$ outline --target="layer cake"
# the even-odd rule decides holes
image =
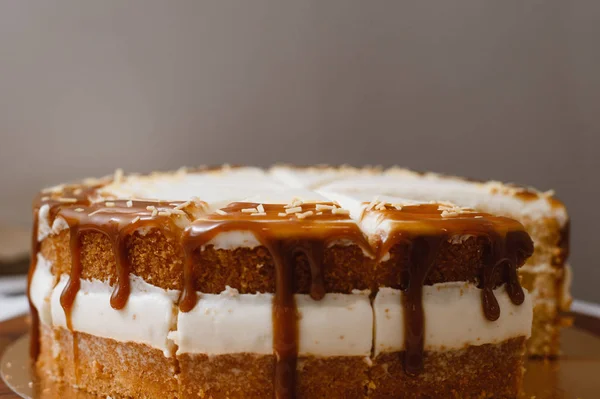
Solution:
[[[540,218],[506,217],[511,201],[548,201],[553,208],[565,208],[543,193],[536,200],[515,195],[517,188],[496,184],[496,191],[485,194],[486,184],[396,170],[337,168],[294,168],[281,166],[267,170],[229,167],[125,176],[119,170],[114,176],[43,189],[34,204],[33,262],[30,269],[29,295],[32,306],[32,354],[39,372],[47,377],[104,396],[152,398],[323,398],[516,397],[522,379],[525,344],[535,320],[532,340],[557,325],[537,305],[550,297],[539,294],[543,270],[530,259],[551,259],[531,241],[545,243],[534,227]],[[426,192],[410,188],[413,179],[439,189]],[[560,285],[555,281],[554,298],[558,308]],[[457,187],[443,191],[444,181]],[[552,267],[560,269],[554,253]],[[521,280],[532,293],[521,289]],[[536,354],[537,343],[529,348]]]

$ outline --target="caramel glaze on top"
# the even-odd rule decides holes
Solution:
[[[403,296],[405,339],[404,363],[407,374],[416,375],[422,370],[425,327],[422,300],[422,288],[436,258],[440,244],[456,236],[470,235],[485,238],[487,242],[479,284],[482,291],[482,309],[487,319],[496,321],[501,313],[494,294],[492,276],[500,268],[510,300],[517,305],[523,303],[524,295],[517,276],[517,269],[533,253],[533,243],[521,224],[512,219],[473,212],[445,213],[438,203],[395,207],[384,204],[364,212],[363,218],[375,215],[379,221],[389,223],[390,227],[374,238],[367,238],[357,223],[345,213],[335,213],[326,207],[335,207],[334,203],[301,204],[303,217],[285,212],[291,206],[250,203],[232,203],[217,213],[208,214],[204,203],[193,203],[128,200],[106,200],[98,196],[98,190],[103,184],[88,186],[71,186],[47,196],[41,194],[34,203],[35,222],[32,243],[33,256],[29,276],[30,284],[36,266],[35,261],[39,246],[37,229],[39,209],[48,204],[50,224],[58,217],[65,220],[70,230],[71,270],[68,282],[61,295],[60,302],[65,312],[68,328],[72,330],[71,310],[81,284],[81,232],[94,231],[109,237],[115,255],[117,280],[110,301],[111,306],[118,311],[126,305],[130,292],[129,274],[130,270],[125,238],[140,228],[157,228],[180,239],[185,255],[183,286],[178,306],[183,313],[192,310],[199,299],[194,286],[194,267],[192,254],[220,233],[228,231],[251,231],[272,256],[275,266],[276,279],[273,309],[274,353],[276,361],[274,380],[275,397],[280,398],[294,398],[298,340],[298,318],[293,289],[296,256],[303,253],[309,261],[311,275],[310,296],[316,301],[325,296],[322,265],[325,249],[335,241],[346,240],[360,247],[379,261],[396,245],[406,246],[408,256],[398,260]],[[39,350],[39,322],[36,308],[31,305],[32,323],[31,357],[37,358]]]

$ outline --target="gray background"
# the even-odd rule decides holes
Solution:
[[[573,223],[573,262],[576,275],[574,292],[577,298],[600,301],[600,270],[596,253],[600,220],[597,147],[600,143],[600,4],[596,1],[359,1],[341,0],[265,1],[6,1],[0,2],[0,225],[28,225],[30,199],[41,186],[81,177],[111,173],[118,165],[131,172],[221,162],[266,165],[281,161],[301,163],[397,164],[413,168],[528,184],[544,189],[554,188],[569,207]]]

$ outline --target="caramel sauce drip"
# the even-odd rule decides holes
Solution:
[[[39,220],[38,213],[39,209],[34,208],[34,223],[32,231],[31,244],[31,257],[27,280],[27,296],[31,315],[30,338],[30,356],[35,362],[38,358],[40,350],[40,323],[38,310],[33,304],[31,297],[31,288],[33,276],[37,267],[37,255],[40,249],[40,243],[38,240],[38,234]]]
[[[71,263],[71,267],[69,279],[62,292],[60,298],[60,303],[65,313],[67,328],[72,332],[72,320],[71,316],[73,304],[80,287],[81,277],[82,271],[80,243],[80,230],[78,225],[72,226],[70,224],[70,241]]]
[[[493,291],[493,277],[499,268],[506,283],[506,290],[512,302],[518,305],[524,302],[524,293],[520,285],[516,269],[533,253],[533,243],[521,224],[511,219],[477,212],[460,213],[444,217],[438,205],[428,204],[403,207],[399,210],[389,206],[380,211],[379,218],[398,222],[403,227],[392,228],[392,233],[379,247],[378,255],[379,259],[390,251],[392,247],[402,243],[407,249],[408,257],[398,260],[401,278],[402,300],[404,311],[405,345],[404,364],[406,374],[415,375],[422,371],[425,328],[422,300],[422,290],[430,270],[434,266],[441,244],[455,236],[472,236],[485,238],[488,242],[484,256],[479,286],[482,290],[482,309],[486,318],[492,322],[500,317],[500,308]]]
[[[32,241],[32,264],[29,271],[29,287],[36,267],[36,255],[40,248],[40,244],[37,239],[39,222],[38,217],[39,209],[44,205],[49,205],[49,225],[51,226],[58,217],[62,218],[69,227],[71,266],[69,278],[60,296],[60,303],[65,313],[67,328],[74,333],[74,357],[77,358],[76,334],[73,330],[71,314],[75,300],[80,288],[83,269],[81,259],[81,237],[84,232],[96,232],[105,235],[111,242],[115,256],[117,280],[110,299],[111,307],[118,310],[126,306],[131,289],[129,275],[131,271],[126,245],[126,238],[138,229],[146,226],[163,228],[163,231],[177,231],[176,227],[168,216],[153,216],[153,213],[163,209],[168,212],[182,202],[138,201],[109,201],[91,202],[98,187],[86,187],[73,186],[64,188],[60,198],[39,195],[34,204],[35,223]],[[30,301],[33,323],[36,327],[32,333],[31,348],[32,358],[37,358],[39,351],[39,319],[37,311]],[[147,209],[153,206],[157,211]],[[68,197],[69,201],[59,199]]]
[[[477,236],[488,240],[479,284],[482,291],[482,311],[489,320],[498,320],[500,310],[493,291],[493,275],[502,273],[508,295],[514,304],[523,303],[524,295],[517,276],[517,268],[533,252],[533,244],[521,224],[511,219],[473,212],[444,214],[438,204],[414,205],[397,208],[386,206],[365,212],[364,217],[373,211],[380,222],[391,222],[391,231],[382,231],[380,238],[370,243],[356,222],[343,213],[319,210],[316,204],[302,204],[302,215],[287,213],[285,205],[248,203],[231,203],[219,213],[207,214],[189,224],[190,217],[186,217],[187,227],[176,226],[171,215],[157,215],[159,209],[169,211],[179,204],[156,201],[134,201],[116,200],[110,207],[106,200],[93,202],[96,186],[77,193],[68,189],[61,194],[74,200],[67,203],[52,198],[38,200],[35,211],[43,204],[49,204],[51,222],[60,215],[69,226],[72,266],[68,282],[61,295],[60,301],[66,315],[68,328],[72,330],[71,314],[82,276],[81,253],[81,234],[87,231],[99,232],[110,239],[115,256],[117,280],[109,303],[115,309],[122,309],[126,304],[131,290],[129,278],[132,269],[128,259],[126,238],[139,228],[149,227],[171,232],[182,244],[184,251],[183,287],[179,300],[179,309],[183,312],[190,312],[199,300],[196,285],[194,255],[219,234],[230,231],[250,231],[269,252],[275,267],[275,292],[273,304],[273,349],[275,357],[274,390],[276,398],[294,398],[296,389],[295,382],[298,351],[298,314],[294,296],[296,260],[305,256],[310,266],[310,296],[315,300],[321,300],[328,290],[323,277],[324,254],[327,247],[339,240],[350,241],[375,257],[378,262],[396,245],[404,245],[408,256],[398,260],[404,311],[405,342],[404,361],[406,374],[415,375],[422,371],[425,328],[422,297],[429,271],[434,268],[441,244],[457,236]],[[36,358],[39,347],[37,312],[32,305],[33,330],[32,339],[32,357]],[[36,231],[31,242],[33,254],[39,252]],[[33,259],[29,278],[30,282],[36,267]],[[333,203],[320,203],[321,209],[324,205],[333,207]]]
[[[194,251],[206,244],[218,234],[228,231],[252,231],[258,240],[270,253],[274,262],[276,275],[275,294],[273,304],[273,346],[275,358],[274,390],[276,399],[294,398],[295,394],[295,382],[298,351],[298,320],[297,309],[294,297],[294,274],[297,256],[304,255],[309,262],[311,273],[310,296],[317,301],[324,297],[326,289],[322,270],[325,248],[336,240],[348,240],[369,251],[369,245],[360,228],[346,215],[334,214],[330,211],[316,218],[308,219],[299,218],[294,214],[278,215],[286,212],[283,205],[264,205],[264,215],[253,216],[241,210],[256,208],[260,204],[252,203],[233,203],[222,209],[226,215],[209,215],[205,218],[194,222],[186,232],[184,239],[187,257],[184,273],[184,288],[180,302],[180,311],[187,312],[193,308],[198,300],[193,281],[193,264],[191,258]],[[303,212],[317,212],[315,204],[302,204]]]
[[[276,398],[293,398],[295,394],[295,383],[298,347],[298,317],[293,288],[294,277],[295,253],[297,243],[282,241],[271,241],[267,247],[274,258],[276,269],[276,275],[275,294],[273,304],[273,346],[275,357],[275,365],[274,388]]]
[[[404,309],[405,348],[404,357],[405,372],[410,375],[416,375],[423,369],[423,356],[425,325],[422,298],[423,287],[427,276],[434,263],[440,245],[444,237],[440,236],[425,236],[416,238],[408,242],[410,256],[409,256],[407,272],[404,276],[407,280],[401,283],[403,289],[402,302]]]

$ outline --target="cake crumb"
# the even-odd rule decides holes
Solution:
[[[114,174],[113,181],[116,184],[120,184],[122,181],[124,176],[124,172],[123,169],[119,168],[117,169],[116,169]]]
[[[331,210],[335,208],[335,206],[323,204],[316,204],[315,210],[316,209],[318,211],[327,210]]]
[[[379,201],[379,196],[376,196],[368,205],[366,209],[366,211],[370,211],[376,206]]]
[[[176,210],[182,210],[191,204],[191,201],[187,201],[183,203],[176,206],[175,207]]]
[[[299,219],[303,219],[309,216],[311,216],[313,215],[313,211],[307,211],[303,213],[296,213],[297,218]]]
[[[336,208],[332,209],[332,211],[333,214],[348,215],[350,213],[349,210],[340,208]]]
[[[237,289],[233,288],[228,285],[226,285],[225,289],[222,293],[226,294],[231,297],[235,297],[239,296],[239,292]]]

